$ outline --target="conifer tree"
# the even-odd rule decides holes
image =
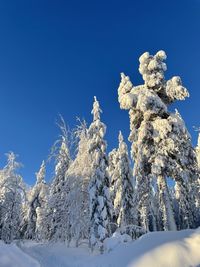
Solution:
[[[45,181],[45,174],[46,170],[45,163],[43,160],[39,170],[36,174],[36,182],[34,186],[30,190],[28,193],[28,201],[26,210],[25,215],[24,222],[22,226],[22,231],[26,239],[34,239],[34,240],[44,239],[47,237],[44,237],[42,231],[43,231],[43,227],[47,225],[43,223],[46,223],[42,220],[46,217],[46,212],[48,188]]]
[[[47,240],[48,236],[49,228],[48,214],[49,192],[49,188],[44,179],[44,178],[43,178],[40,183],[41,183],[40,196],[40,204],[36,209],[36,214],[37,218],[36,225],[36,240],[39,241],[43,241]],[[45,173],[44,176],[45,177]]]
[[[133,184],[133,177],[131,171],[128,153],[128,149],[126,144],[123,139],[121,132],[119,134],[119,145],[118,149],[113,149],[109,154],[109,174],[111,178],[110,190],[111,194],[111,198],[113,206],[113,223],[116,223],[117,226],[125,229],[126,226],[132,226],[137,224],[136,214],[136,210],[134,206],[134,202],[135,198]]]
[[[183,121],[178,113],[169,113],[168,106],[177,100],[183,100],[190,95],[187,90],[182,84],[180,77],[173,77],[166,81],[163,73],[167,70],[166,65],[163,61],[167,58],[164,51],[160,51],[154,57],[147,52],[139,58],[140,64],[139,70],[142,75],[145,85],[133,86],[128,76],[122,75],[122,79],[118,90],[120,107],[129,110],[131,132],[129,138],[132,143],[131,155],[134,161],[134,172],[137,182],[137,192],[139,216],[139,220],[142,226],[148,230],[150,226],[150,218],[154,216],[151,207],[151,194],[150,190],[153,179],[156,178],[158,184],[160,211],[162,215],[163,230],[172,230],[176,229],[173,209],[166,178],[171,177],[175,181],[179,189],[180,202],[179,203],[179,210],[182,217],[182,228],[194,227],[195,216],[194,213],[194,202],[192,198],[195,183],[197,176],[195,171],[196,167],[196,158],[191,143],[191,138],[187,131]]]
[[[196,153],[198,166],[199,170],[200,168],[200,132],[198,136],[198,141],[196,149]]]
[[[7,164],[4,168],[0,173],[0,215],[1,213],[0,222],[0,233],[1,239],[7,243],[11,243],[15,239],[20,237],[19,232],[19,227],[21,220],[22,203],[23,199],[24,191],[24,184],[20,175],[15,172],[21,166],[16,160],[16,156],[13,152],[7,153],[8,160]]]
[[[197,224],[195,225],[199,226],[200,224],[200,132],[198,136],[198,141],[197,146],[195,150],[197,159],[197,168],[198,178],[196,186],[196,201],[197,217]]]
[[[55,175],[53,179],[52,183],[50,187],[50,192],[48,214],[50,224],[49,227],[49,239],[56,241],[59,240],[66,241],[66,230],[69,218],[68,218],[68,205],[66,201],[69,190],[66,185],[67,184],[66,177],[66,173],[69,167],[71,159],[70,158],[70,154],[68,146],[68,142],[67,135],[65,134],[61,136],[61,143],[57,153],[55,157],[56,157]]]
[[[70,182],[70,192],[68,196],[69,208],[70,226],[71,224],[70,230],[70,234],[72,238],[76,240],[76,245],[78,246],[81,239],[89,239],[89,196],[88,192],[89,178],[91,175],[91,165],[88,148],[89,143],[88,135],[88,131],[87,126],[85,121],[82,121],[75,131],[75,136],[78,141],[77,154],[74,160],[71,164],[67,172],[68,179]]]
[[[108,163],[106,153],[106,143],[103,139],[106,131],[106,126],[101,122],[100,117],[101,111],[99,104],[95,96],[94,100],[92,113],[93,115],[93,121],[90,126],[88,131],[89,137],[89,149],[90,157],[92,165],[92,172],[89,183],[90,207],[90,245],[92,250],[97,246],[102,253],[103,249],[103,242],[105,238],[109,236],[109,225],[111,216],[111,204],[109,192],[109,179],[108,175],[107,168]]]
[[[134,225],[136,226],[137,224],[136,207],[134,202],[135,198],[133,184],[133,179],[131,171],[129,158],[128,155],[128,149],[126,144],[123,139],[122,133],[120,131],[119,136],[119,142],[118,155],[119,159],[117,169],[118,167],[119,172],[119,176],[118,178],[120,182],[119,195],[120,203],[119,201],[119,206],[120,208],[117,222],[120,227],[125,227]]]
[[[113,209],[112,216],[112,224],[113,222],[112,228],[116,228],[117,224],[117,220],[119,213],[119,198],[116,196],[118,195],[120,182],[119,181],[119,172],[117,166],[117,164],[119,160],[118,154],[118,150],[115,148],[109,153],[108,158],[108,172],[110,179],[110,196],[112,203]]]

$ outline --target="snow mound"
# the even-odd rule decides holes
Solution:
[[[109,238],[106,238],[104,242],[104,246],[106,251],[109,252],[113,250],[115,248],[120,244],[122,243],[131,242],[132,240],[132,239],[129,235],[125,234],[121,235],[120,233],[116,232]]]
[[[90,266],[107,267],[200,267],[200,227],[196,230],[171,231],[165,232],[155,232],[146,234],[134,242],[130,243],[121,244],[117,246],[114,250],[96,259],[96,264]]]
[[[200,267],[200,253],[199,255],[200,247],[200,229],[195,230],[197,231],[188,230],[177,232],[167,232],[151,234],[144,237],[140,240],[138,240],[138,246],[136,252],[134,252],[138,254],[136,258],[127,266],[132,267],[146,267],[144,266],[153,267]],[[143,248],[141,255],[139,255],[140,251],[139,252],[140,248]]]
[[[33,259],[18,248],[16,244],[14,244],[8,245],[1,241],[0,242],[0,266],[3,267],[40,267],[40,265],[37,261]]]

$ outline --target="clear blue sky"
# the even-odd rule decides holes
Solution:
[[[168,56],[167,62],[168,70],[165,77],[169,78],[173,75],[181,75],[184,84],[191,94],[190,98],[176,105],[186,122],[187,127],[192,135],[194,145],[198,136],[191,127],[200,125],[200,27],[200,0],[182,0],[154,1],[140,0],[124,1],[110,0],[93,1],[59,0],[55,1],[33,0],[16,1],[1,0],[0,5],[0,129],[0,166],[4,164],[4,153],[11,150],[20,155],[19,159],[24,165],[22,172],[25,180],[30,184],[34,182],[34,174],[43,159],[47,157],[49,149],[59,133],[55,123],[59,113],[63,115],[70,127],[74,127],[77,116],[84,118],[90,123],[92,118],[90,114],[94,95],[97,96],[103,110],[102,120],[107,124],[107,132],[108,150],[117,145],[117,132],[121,129],[127,139],[129,132],[129,125],[128,112],[120,110],[117,98],[117,90],[120,79],[119,73],[122,71],[131,76],[132,80],[135,85],[143,82],[138,72],[138,58],[140,54],[146,51],[153,53],[161,49],[165,50]]]

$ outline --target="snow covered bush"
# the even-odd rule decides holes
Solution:
[[[127,234],[121,234],[118,232],[114,232],[111,237],[105,239],[104,242],[104,250],[107,252],[109,252],[116,248],[119,244],[124,243],[131,242],[132,240],[132,238]]]

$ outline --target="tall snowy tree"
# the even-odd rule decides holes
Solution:
[[[124,227],[135,225],[136,226],[138,222],[137,221],[136,211],[134,190],[133,183],[133,177],[131,172],[130,163],[128,155],[128,149],[126,143],[125,144],[121,131],[119,134],[119,146],[118,150],[119,160],[117,166],[119,174],[118,180],[119,179],[120,186],[118,190],[118,196],[116,196],[120,199],[118,200],[119,210],[118,218],[117,220],[118,224],[121,228]]]
[[[106,131],[106,126],[101,122],[100,118],[101,110],[99,104],[95,96],[94,100],[92,113],[93,115],[93,121],[90,126],[88,131],[89,137],[89,150],[92,166],[92,174],[90,178],[89,186],[90,202],[90,244],[92,251],[96,245],[102,253],[103,250],[103,242],[105,238],[109,236],[109,225],[111,216],[112,205],[110,200],[109,189],[109,179],[107,169],[106,143],[103,139]]]
[[[198,179],[196,189],[197,194],[196,195],[196,206],[198,215],[197,216],[197,226],[199,226],[200,224],[200,132],[198,136],[198,141],[196,149],[196,154],[198,166],[198,170],[197,171],[199,176]]]
[[[11,243],[15,239],[20,237],[19,232],[19,227],[21,220],[22,203],[24,196],[24,184],[20,175],[15,172],[21,166],[16,160],[16,156],[13,152],[9,152],[11,153],[7,154],[8,160],[7,164],[4,168],[0,173],[0,215],[1,213],[0,222],[0,235],[1,239],[7,243]]]
[[[120,107],[124,109],[130,109],[129,113],[130,119],[130,127],[131,131],[128,140],[132,142],[131,153],[132,158],[134,162],[134,177],[136,177],[137,201],[138,219],[139,225],[145,229],[145,230],[149,230],[150,224],[150,218],[153,217],[153,213],[151,209],[151,179],[152,181],[151,172],[151,167],[148,161],[154,150],[151,132],[152,132],[151,125],[147,120],[143,121],[144,117],[143,112],[139,109],[139,105],[135,107],[137,104],[139,97],[138,98],[139,93],[144,91],[142,86],[138,87],[134,88],[129,78],[123,74],[121,76],[122,79],[118,91],[119,97]],[[145,107],[145,102],[143,103],[141,99],[140,105]],[[131,93],[133,88],[135,89],[135,94]]]
[[[48,213],[49,193],[49,186],[46,184],[45,179],[45,165],[43,161],[40,171],[37,174],[37,179],[38,187],[40,187],[39,200],[39,204],[36,209],[36,214],[37,218],[36,223],[36,230],[35,228],[36,236],[36,240],[39,241],[45,241],[48,237],[49,226],[48,223],[49,223],[48,218]]]
[[[119,213],[119,207],[118,202],[119,198],[117,197],[119,190],[120,185],[119,178],[119,172],[117,166],[118,160],[119,162],[118,150],[115,148],[109,153],[108,158],[108,172],[110,179],[110,197],[112,202],[113,208],[112,217],[113,215],[112,222],[114,225],[113,224],[112,228],[116,228],[117,224],[117,220]]]
[[[198,167],[200,170],[200,132],[198,136],[198,141],[196,149],[197,163],[198,161]]]
[[[55,157],[56,157],[55,175],[51,184],[50,189],[49,206],[48,210],[49,216],[48,214],[50,224],[49,229],[49,239],[56,241],[61,239],[62,241],[66,240],[66,232],[67,224],[69,228],[68,219],[68,209],[66,201],[67,195],[69,192],[69,188],[67,188],[66,173],[69,167],[71,159],[70,158],[70,154],[68,146],[68,141],[67,134],[64,133],[61,137],[61,143],[59,149],[58,147],[58,152]]]
[[[119,134],[119,145],[118,149],[113,149],[109,154],[109,168],[108,168],[111,179],[110,190],[113,207],[113,222],[117,224],[120,228],[130,227],[137,224],[136,214],[136,210],[134,204],[135,197],[133,185],[133,178],[131,170],[130,165],[127,146],[123,139],[121,132]]]
[[[88,192],[89,178],[91,175],[91,165],[88,148],[88,141],[89,143],[88,134],[88,130],[85,121],[82,121],[75,131],[75,136],[78,142],[77,149],[77,154],[74,160],[71,164],[67,172],[67,176],[70,183],[70,192],[68,196],[69,209],[70,225],[71,225],[70,230],[71,235],[76,242],[77,247],[79,245],[79,241],[83,239],[88,239],[89,235],[89,196]]]
[[[45,162],[43,161],[38,172],[36,174],[36,182],[34,186],[32,187],[28,193],[28,200],[25,215],[22,226],[22,230],[21,230],[24,236],[24,238],[29,239],[34,239],[36,240],[45,239],[44,233],[45,231],[43,227],[47,226],[46,225],[44,220],[46,217],[47,197],[48,191],[48,187],[45,181],[45,173],[46,171]]]
[[[166,82],[163,72],[167,70],[166,65],[163,61],[167,58],[164,51],[159,51],[156,55],[152,56],[147,52],[140,57],[140,65],[139,70],[142,75],[145,85],[133,86],[128,76],[122,75],[122,79],[118,90],[120,107],[129,110],[131,132],[129,138],[132,143],[131,155],[134,161],[134,172],[137,182],[137,190],[139,217],[142,226],[148,230],[150,227],[150,220],[153,216],[151,205],[151,192],[150,192],[152,181],[156,178],[158,186],[160,207],[160,211],[162,215],[163,230],[174,230],[176,227],[172,205],[167,182],[167,178],[170,177],[175,181],[179,190],[179,195],[180,199],[179,206],[179,211],[183,220],[181,228],[193,227],[195,218],[194,213],[194,202],[192,198],[192,194],[197,176],[195,171],[196,159],[191,143],[191,138],[187,131],[183,121],[178,113],[169,113],[168,106],[177,100],[183,100],[189,96],[187,89],[182,86],[180,77],[173,77]]]

